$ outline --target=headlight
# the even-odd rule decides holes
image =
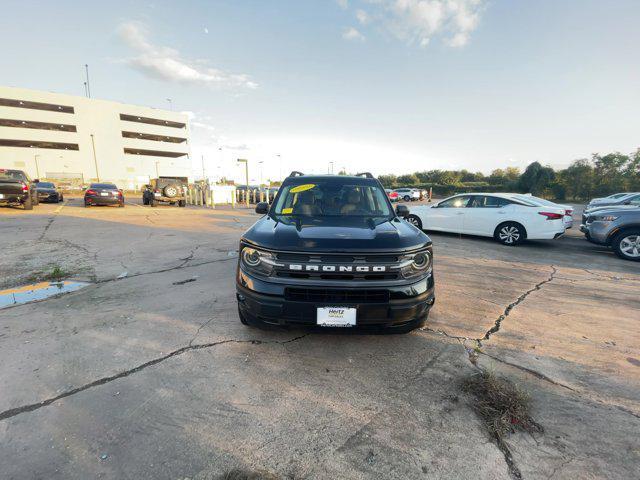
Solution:
[[[277,263],[275,257],[272,253],[263,251],[249,247],[244,247],[241,252],[240,256],[243,266],[250,271],[258,273],[263,275],[268,276],[272,273],[275,266],[280,264]]]
[[[604,216],[596,217],[596,220],[606,222],[610,222],[615,221],[618,217],[619,216],[606,215]]]
[[[412,278],[422,276],[431,270],[432,262],[432,255],[430,250],[424,250],[419,252],[402,256],[400,265],[402,274],[404,278]]]

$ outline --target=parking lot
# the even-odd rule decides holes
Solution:
[[[212,479],[235,467],[271,472],[277,478],[339,478],[628,479],[640,476],[640,272],[638,264],[622,260],[606,249],[586,242],[578,229],[581,209],[575,211],[574,228],[559,240],[530,242],[510,249],[489,239],[433,233],[437,300],[425,328],[406,335],[368,335],[297,330],[263,330],[242,326],[237,317],[234,280],[238,241],[243,231],[257,219],[256,214],[244,208],[148,207],[131,198],[124,209],[105,207],[83,209],[80,198],[67,198],[63,204],[41,204],[32,211],[0,207],[0,290],[43,279],[55,269],[72,279],[89,282],[88,286],[70,294],[0,310],[0,477],[11,479]],[[460,382],[475,371],[474,362],[515,382],[531,395],[534,420],[545,430],[536,434],[516,433],[507,440],[508,450],[498,448],[474,412],[472,398],[461,389]]]

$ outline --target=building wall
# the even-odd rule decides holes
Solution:
[[[115,182],[120,188],[137,188],[155,176],[191,176],[191,169],[188,116],[180,113],[89,98],[9,87],[0,87],[0,167],[26,170],[32,178],[79,178],[85,183],[98,180]],[[159,121],[160,125],[138,122],[138,118]],[[123,138],[123,132],[129,132],[136,138]],[[122,120],[121,115],[134,117]],[[37,102],[44,105],[33,105],[28,102]],[[16,105],[16,101],[22,101],[22,106]],[[153,138],[140,138],[149,135]]]

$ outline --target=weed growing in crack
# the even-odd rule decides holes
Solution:
[[[57,281],[61,280],[69,276],[69,272],[68,272],[64,270],[60,267],[61,266],[55,265],[51,271],[47,274],[45,278],[46,280]]]
[[[475,373],[464,380],[462,386],[463,390],[473,395],[474,399],[473,409],[483,421],[489,433],[497,439],[502,439],[518,430],[531,433],[542,431],[542,427],[533,420],[530,414],[530,400],[529,395],[509,380],[505,378],[495,376],[492,372],[482,371]]]

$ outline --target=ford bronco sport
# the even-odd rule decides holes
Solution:
[[[394,211],[382,185],[369,173],[352,176],[306,176],[296,171],[284,181],[272,205],[258,203],[256,212],[264,215],[241,237],[236,282],[239,314],[241,323],[255,325],[288,325],[332,327],[385,327],[387,331],[406,332],[423,325],[434,302],[434,279],[432,269],[432,243],[427,235],[404,220],[410,211],[402,204]]]

